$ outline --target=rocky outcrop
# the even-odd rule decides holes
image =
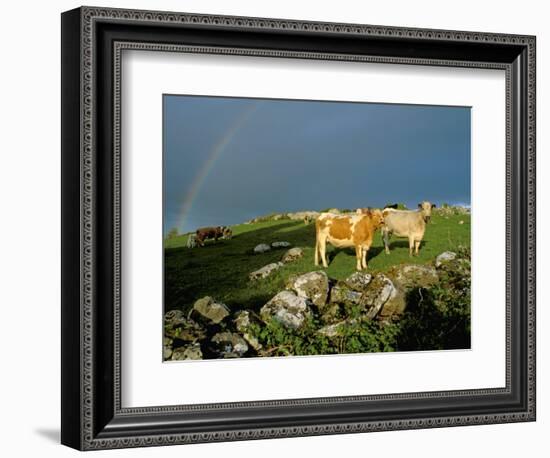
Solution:
[[[284,290],[280,292],[261,308],[260,315],[264,322],[268,323],[272,320],[277,321],[285,327],[291,329],[296,329],[300,328],[305,324],[306,320],[311,314],[309,306],[309,302],[306,298],[298,296],[292,292]]]
[[[459,300],[469,300],[470,255],[467,248],[459,247],[456,252],[443,252],[430,265],[404,264],[394,266],[384,273],[355,272],[343,279],[329,278],[324,271],[316,271],[290,276],[285,283],[286,289],[259,303],[254,301],[248,310],[232,303],[233,314],[225,304],[209,296],[197,300],[187,315],[182,310],[172,310],[166,313],[164,319],[165,334],[163,343],[164,359],[171,361],[207,358],[233,358],[255,356],[278,356],[296,354],[312,354],[318,347],[320,352],[337,353],[365,347],[365,351],[383,351],[389,344],[383,339],[383,346],[376,347],[377,332],[387,332],[390,337],[401,328],[391,326],[395,321],[403,319],[403,324],[415,311],[419,298],[429,297],[415,289],[431,288],[435,285],[447,285],[445,278],[460,279],[451,283]],[[303,256],[303,251],[297,247],[286,251],[281,261],[267,265],[250,274],[251,279],[265,278],[282,267],[286,256]],[[269,324],[279,323],[285,330]],[[411,309],[405,314],[408,300]],[[374,338],[375,346],[370,346]],[[435,294],[440,290],[431,290]]]
[[[249,279],[252,280],[256,280],[266,278],[281,267],[283,266],[283,262],[278,262],[274,263],[271,263],[249,274]]]

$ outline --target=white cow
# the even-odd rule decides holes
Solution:
[[[390,254],[389,245],[390,236],[405,237],[409,239],[409,255],[412,256],[414,251],[415,255],[418,255],[419,247],[424,236],[426,225],[429,221],[431,217],[431,211],[436,205],[426,201],[424,201],[418,204],[418,210],[399,210],[392,208],[385,208],[383,211],[385,225],[381,229],[386,254]]]

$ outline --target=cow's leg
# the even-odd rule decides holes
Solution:
[[[418,257],[419,251],[419,247],[421,243],[421,241],[420,240],[416,240],[415,243],[415,253]]]
[[[367,269],[367,256],[369,247],[366,247],[366,246],[362,248],[362,267],[363,269]]]
[[[382,236],[385,247],[385,252],[386,254],[390,254],[389,246],[390,232],[387,228],[386,229],[382,229]]]
[[[319,264],[319,238],[317,235],[316,239],[315,248],[314,262],[317,267]]]
[[[328,264],[326,258],[326,238],[321,238],[319,242],[319,250],[323,266],[323,267],[327,268],[328,266]]]
[[[357,245],[355,246],[356,252],[356,268],[358,271],[362,270],[362,247],[361,245]]]
[[[415,242],[413,237],[411,236],[409,236],[409,256],[413,257],[413,250]]]

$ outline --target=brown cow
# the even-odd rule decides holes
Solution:
[[[204,242],[208,239],[213,239],[216,241],[220,238],[232,238],[232,231],[229,227],[223,226],[218,226],[216,227],[206,227],[197,229],[195,235],[196,243],[200,246],[204,246]]]
[[[356,214],[340,215],[329,213],[323,213],[316,219],[316,233],[315,264],[319,266],[319,255],[324,267],[328,267],[326,256],[326,244],[327,242],[336,247],[355,247],[357,264],[356,265],[357,270],[367,269],[367,253],[372,244],[374,232],[384,224],[384,218],[381,210],[377,209],[361,209],[356,212]]]

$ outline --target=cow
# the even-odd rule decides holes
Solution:
[[[230,239],[232,236],[232,231],[229,227],[223,226],[219,226],[215,227],[206,227],[197,229],[195,235],[196,242],[200,247],[204,246],[204,242],[208,239],[214,239],[216,242],[219,238],[223,238]]]
[[[413,249],[415,255],[418,255],[420,244],[424,236],[426,225],[430,220],[432,208],[437,206],[426,201],[419,203],[417,210],[399,210],[391,208],[384,208],[383,212],[384,220],[384,224],[381,230],[386,254],[390,254],[389,245],[389,240],[392,235],[399,237],[407,237],[409,241],[409,256],[413,256]]]
[[[188,236],[187,243],[187,248],[195,248],[197,245],[196,234],[191,234]]]
[[[381,209],[365,209],[354,214],[345,215],[330,213],[321,213],[316,221],[315,265],[319,265],[319,258],[321,259],[323,267],[328,267],[326,256],[326,242],[338,248],[351,247],[355,247],[356,257],[356,270],[367,269],[367,253],[372,244],[375,231],[383,225],[384,221],[383,215]]]

